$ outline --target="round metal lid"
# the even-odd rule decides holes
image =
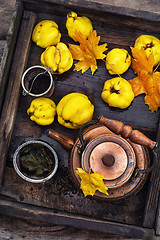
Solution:
[[[119,136],[110,134],[112,135],[103,135],[95,138],[89,142],[82,154],[82,165],[83,169],[87,172],[95,172],[100,174],[104,176],[104,181],[105,185],[109,188],[114,188],[122,185],[129,180],[135,168],[136,162],[135,155],[134,151],[132,147],[126,140]]]

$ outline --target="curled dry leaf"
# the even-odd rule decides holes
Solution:
[[[160,106],[160,72],[154,72],[153,69],[154,62],[154,58],[152,52],[147,58],[147,56],[144,49],[139,50],[134,48],[131,48],[133,57],[131,66],[134,71],[138,76],[135,78],[131,80],[129,80],[130,85],[131,84],[134,94],[135,97],[140,94],[146,94],[144,100],[146,105],[147,104],[148,105],[151,112],[157,111]]]
[[[93,196],[96,190],[98,190],[103,193],[107,195],[108,195],[108,191],[107,193],[108,188],[105,185],[103,181],[104,176],[101,175],[97,173],[94,173],[90,174],[82,170],[84,169],[78,167],[76,173],[80,176],[81,180],[81,188],[83,192],[85,197],[88,195],[92,195]]]
[[[75,64],[75,66],[74,70],[78,71],[82,71],[82,74],[90,68],[91,68],[92,76],[98,67],[97,66],[97,59],[103,59],[107,56],[106,55],[102,53],[107,50],[106,45],[107,47],[107,43],[100,45],[98,45],[100,40],[100,36],[97,36],[97,33],[95,29],[94,31],[90,32],[88,39],[85,38],[82,33],[75,31],[75,38],[80,44],[80,46],[72,44],[69,44],[69,49],[72,54],[73,59],[78,60],[79,62]]]

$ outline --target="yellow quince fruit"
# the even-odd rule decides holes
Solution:
[[[77,40],[74,38],[75,32],[76,29],[77,31],[82,33],[87,39],[91,31],[93,31],[93,27],[91,22],[90,19],[84,16],[80,17],[79,18],[75,12],[69,12],[67,15],[66,27],[68,31],[68,35],[75,41]]]
[[[154,66],[158,64],[160,61],[160,40],[157,38],[151,35],[140,35],[136,40],[134,46],[134,48],[141,50],[139,49],[143,48],[144,49],[148,57],[151,53],[152,53],[154,57]]]
[[[114,48],[107,54],[106,59],[106,67],[110,74],[123,74],[129,67],[131,63],[131,57],[128,52],[128,51],[124,49]]]
[[[58,102],[57,108],[58,122],[62,125],[68,128],[74,129],[78,129],[79,128],[85,123],[91,120],[93,116],[94,108],[93,104],[90,101],[86,95],[79,93],[71,93],[66,95]]]
[[[59,31],[58,26],[54,21],[50,20],[44,20],[40,22],[39,22],[35,27],[32,34],[32,40],[39,46],[43,48],[45,48],[52,45],[57,45],[58,42],[60,42],[61,34]]]
[[[121,109],[125,109],[126,108],[130,105],[134,98],[134,94],[132,90],[131,84],[126,80],[120,77],[116,77],[106,81],[104,84],[104,86],[101,95],[102,99],[111,107],[116,107]]]
[[[55,46],[51,46],[47,47],[45,51],[41,54],[41,63],[44,67],[53,69],[52,70],[51,73],[57,73],[61,74],[67,71],[71,68],[73,64],[73,60],[72,55],[70,51],[66,45],[64,43],[60,42]]]
[[[31,102],[30,106],[27,111],[27,113],[30,117],[31,120],[36,122],[39,125],[50,125],[54,120],[54,118],[56,114],[56,104],[51,99],[47,98],[36,98]]]

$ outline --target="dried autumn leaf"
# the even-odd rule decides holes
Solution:
[[[82,170],[84,169],[78,167],[76,173],[80,176],[81,180],[81,188],[86,198],[87,195],[91,195],[93,196],[96,190],[98,190],[103,193],[107,195],[108,195],[108,191],[107,193],[108,188],[105,185],[103,181],[104,176],[101,175],[97,173],[94,173],[90,174]]]
[[[151,112],[157,111],[158,107],[160,107],[160,72],[154,72],[153,69],[154,62],[154,58],[152,52],[147,58],[147,56],[144,49],[139,50],[134,48],[130,48],[132,49],[132,54],[134,57],[134,59],[132,59],[132,64],[131,66],[134,71],[138,76],[135,78],[131,80],[129,80],[130,85],[131,84],[135,97],[140,94],[141,94],[145,93],[146,95],[144,99],[146,105],[147,104],[148,105]]]
[[[92,76],[94,73],[98,67],[97,68],[97,63],[96,59],[103,59],[107,56],[106,55],[102,53],[107,50],[106,45],[107,47],[107,43],[100,45],[98,45],[100,40],[100,36],[97,36],[97,34],[96,30],[95,30],[91,32],[87,40],[81,32],[79,32],[75,31],[75,38],[80,44],[80,46],[72,44],[69,44],[69,49],[72,55],[73,59],[78,60],[79,62],[75,64],[75,66],[74,70],[79,71],[83,70],[82,71],[82,74],[90,68],[91,68]]]

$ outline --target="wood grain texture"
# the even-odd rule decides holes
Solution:
[[[111,234],[116,234],[122,236],[133,237],[139,239],[147,239],[149,236],[152,237],[154,236],[154,231],[152,230],[142,228],[125,224],[125,225],[118,223],[114,223],[105,221],[101,221],[97,219],[90,218],[81,216],[82,215],[71,215],[57,211],[52,211],[49,209],[45,209],[41,207],[41,208],[37,206],[32,206],[24,204],[20,204],[13,202],[12,202],[5,200],[0,200],[0,209],[2,208],[5,215],[13,215],[17,217],[21,217],[24,219],[28,220],[33,219],[39,221],[44,221],[44,217],[45,215],[46,222],[50,223],[59,224],[63,223],[61,224],[68,226],[73,226],[74,223],[74,227],[84,228],[84,223],[86,229],[90,230],[95,229],[93,230]]]
[[[136,238],[123,237],[123,236],[120,237],[116,235],[97,232],[94,229],[91,231],[64,226],[62,226],[36,221],[17,218],[14,217],[4,216],[1,215],[0,222],[0,239],[26,240],[54,240],[73,240],[71,239],[78,240],[87,240],[91,239],[96,240],[103,240],[107,239],[118,240],[132,240]],[[139,240],[141,240],[140,237]],[[156,238],[153,239],[156,240]]]
[[[143,222],[143,226],[145,227],[149,227],[149,228],[154,226],[156,219],[156,214],[158,211],[158,206],[160,187],[160,157],[159,152],[160,154],[160,126],[157,135],[158,149],[158,162],[157,166],[153,171],[151,175],[151,177],[149,185],[148,199],[145,210],[145,217]],[[156,205],[156,209],[155,207]]]
[[[10,68],[11,66],[14,49],[15,44],[17,37],[19,27],[21,19],[22,11],[22,6],[21,4],[17,4],[15,7],[15,10],[12,17],[8,18],[8,19],[12,19],[12,20],[9,26],[9,23],[6,18],[6,20],[4,24],[1,24],[0,39],[5,39],[5,44],[3,47],[3,55],[1,55],[0,75],[0,115],[2,111],[2,109],[7,83],[9,75]],[[3,33],[6,28],[7,25],[8,27],[8,31],[4,38]],[[8,4],[5,9],[6,13],[7,11]],[[3,4],[2,2],[2,10],[3,8],[4,2]],[[2,13],[2,18],[3,20],[4,16]],[[5,14],[7,15],[6,17],[9,15]]]
[[[4,130],[1,136],[0,143],[0,153],[1,157],[0,172],[0,185],[2,180],[4,167],[5,165],[5,160],[8,149],[8,148],[12,134],[14,123],[17,111],[19,98],[20,94],[20,86],[21,77],[24,71],[30,46],[31,30],[35,21],[35,15],[31,13],[28,12],[24,13],[24,19],[26,19],[22,25],[22,29],[21,34],[19,37],[19,41],[17,43],[17,50],[14,56],[13,63],[10,75],[9,85],[8,86],[8,90],[6,94],[6,100],[4,104],[0,122],[0,128]],[[16,73],[15,71],[16,68]]]
[[[123,0],[117,0],[113,2],[114,1],[108,0],[92,0],[94,1],[86,0],[85,3],[85,7],[84,5],[84,1],[72,0],[73,1],[67,0],[59,0],[58,3],[59,3],[65,6],[65,5],[69,5],[74,8],[78,6],[82,9],[86,8],[91,9],[98,9],[105,12],[108,12],[130,16],[142,19],[154,20],[158,21],[160,16],[158,11],[159,7],[158,0],[152,0],[150,1],[146,0],[141,3],[136,0],[137,1],[128,1],[125,5]],[[48,2],[56,3],[58,2],[54,0],[46,1],[48,0],[43,0],[42,6],[43,5],[48,6],[51,4]],[[27,5],[25,6],[30,7],[28,6],[32,7],[30,3],[32,2],[34,5],[34,1],[30,0],[24,0],[24,1]],[[36,0],[40,2],[42,1],[40,0]]]
[[[9,29],[12,19],[15,7],[16,0],[8,0],[6,1],[0,0],[0,14],[1,24],[2,22],[4,23],[0,25],[0,39],[2,40],[6,40],[6,37],[7,39]],[[5,22],[4,20],[5,18]]]
[[[16,174],[13,169],[12,162],[12,155],[17,146],[23,141],[28,138],[41,138],[46,140],[45,136],[42,136],[46,129],[45,127],[39,127],[32,122],[27,118],[26,109],[29,105],[32,98],[20,96],[20,104],[14,103],[11,97],[12,105],[6,104],[8,110],[14,109],[13,114],[6,113],[7,119],[12,119],[5,133],[7,137],[8,145],[11,140],[11,145],[2,146],[9,149],[9,156],[5,152],[6,164],[3,182],[3,186],[1,190],[1,195],[20,203],[38,205],[46,208],[50,205],[53,209],[56,202],[56,209],[66,210],[71,213],[75,212],[93,215],[99,218],[98,214],[102,205],[98,204],[97,208],[98,212],[96,214],[87,208],[88,201],[84,201],[82,196],[79,192],[78,200],[79,208],[76,204],[77,198],[72,201],[68,198],[77,196],[77,190],[72,186],[72,182],[68,179],[66,183],[64,182],[67,177],[60,175],[64,173],[63,166],[67,167],[67,163],[68,154],[54,142],[50,143],[59,151],[60,163],[60,168],[57,177],[60,177],[55,188],[53,182],[40,186],[33,186],[22,181]],[[99,0],[101,1],[88,1],[85,7],[83,2],[75,1],[68,7],[65,6],[70,1],[62,1],[64,5],[61,10],[56,3],[53,9],[48,3],[46,6],[46,1],[41,2],[35,10],[34,2],[30,4],[31,1],[25,1],[27,8],[38,11],[44,10],[43,14],[38,14],[38,21],[47,18],[53,18],[61,25],[65,23],[66,13],[71,9],[76,10],[77,3],[84,6],[78,10],[80,14],[84,13],[92,19],[95,27],[101,36],[101,41],[108,43],[109,49],[116,46],[127,47],[127,50],[137,36],[143,32],[152,33],[159,37],[159,23],[152,18],[153,8],[146,15],[146,20],[142,21],[141,19],[146,10],[141,8],[137,19],[125,17],[131,14],[135,14],[138,6],[137,0],[131,6],[127,6],[128,2],[121,6],[121,1],[115,1],[114,6],[108,1]],[[158,120],[159,113],[148,116],[148,110],[143,101],[143,97],[138,97],[131,107],[128,117],[128,112],[116,111],[105,106],[105,111],[103,110],[104,104],[100,99],[97,103],[98,94],[97,89],[102,86],[105,79],[105,70],[102,63],[98,64],[100,71],[96,73],[93,79],[90,78],[90,72],[87,72],[83,77],[80,73],[76,73],[74,78],[72,74],[65,74],[61,77],[55,78],[56,88],[61,90],[57,93],[54,93],[53,98],[57,104],[64,93],[68,93],[74,89],[76,91],[84,91],[94,103],[99,110],[95,113],[95,118],[102,112],[114,119],[121,120],[126,124],[133,125],[145,132],[154,140],[156,140],[156,134],[158,127]],[[121,205],[115,207],[107,205],[109,211],[104,213],[103,219],[111,221],[142,226],[145,200],[149,182],[154,178],[150,178],[143,190],[136,196]],[[88,238],[97,239],[114,239],[113,236],[85,231],[81,230],[75,235],[76,229],[70,229],[65,233],[61,227],[55,227],[54,224],[49,224],[50,228],[46,234],[39,236],[42,240],[45,235],[47,239],[52,239],[53,234],[55,239],[59,239],[59,235],[63,239],[70,239],[70,233],[76,239]],[[158,196],[157,191],[159,191],[159,173],[156,171],[155,185],[155,191],[149,197],[151,201],[147,206],[148,214],[148,218],[150,211],[153,218],[147,219],[148,227],[153,226],[153,219],[155,219],[155,213],[157,209],[154,204],[158,205]],[[18,70],[17,75],[12,71],[15,80],[20,70],[22,74],[24,68],[33,64],[39,63],[39,56],[43,50],[31,43],[32,51],[29,52],[30,56],[27,62],[23,59],[23,68]],[[103,9],[102,4],[112,5],[106,10],[114,12],[117,9],[121,10],[126,10],[126,16],[122,18],[109,14],[107,18],[104,14],[100,14]],[[11,236],[7,231],[5,233],[16,239],[21,239],[21,232],[23,232],[23,239],[33,239],[31,234],[27,233],[23,229],[19,233],[19,238],[12,232]],[[32,228],[29,223],[25,225],[32,231],[44,225],[38,221],[37,215],[36,227]],[[63,40],[67,42],[70,41],[67,37],[65,27],[60,27],[63,34]],[[65,130],[65,134],[77,138],[78,130],[74,134],[69,130]],[[59,127],[56,121],[53,129],[59,130],[64,134],[64,129]],[[94,6],[102,10],[97,12],[90,10],[94,2]],[[11,85],[11,89],[17,87],[17,93],[20,86],[18,82],[17,85]],[[128,78],[133,75],[129,72],[123,76]],[[136,106],[137,116],[131,113]],[[15,210],[8,211],[11,215],[16,212],[17,206]],[[38,238],[38,233],[33,233],[34,239]],[[137,119],[142,113],[144,119]],[[6,120],[4,116],[2,125],[2,129]],[[62,232],[63,237],[56,231]],[[158,11],[155,18],[158,19]],[[11,129],[13,125],[14,126],[13,133]],[[60,201],[58,195],[53,193],[60,194]],[[15,97],[18,101],[19,95]],[[52,229],[55,229],[55,234],[53,233]],[[20,211],[16,214],[19,217]],[[114,238],[119,239],[120,235]],[[11,229],[9,221],[8,227]],[[4,236],[2,229],[1,235]],[[65,161],[62,160],[65,155]],[[152,184],[150,188],[154,188]],[[5,208],[5,204],[1,204]],[[11,222],[13,218],[9,218]],[[17,222],[21,221],[18,218]],[[27,44],[29,50],[28,41]]]

